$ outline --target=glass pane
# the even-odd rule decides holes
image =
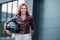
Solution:
[[[11,18],[11,14],[12,8],[12,2],[9,2],[8,5],[8,13],[7,20]]]
[[[6,16],[7,6],[7,2],[6,4],[2,4],[2,17],[1,21],[5,21],[6,20]]]
[[[13,10],[12,15],[13,17],[16,13],[17,9],[17,1],[14,1],[13,4]]]

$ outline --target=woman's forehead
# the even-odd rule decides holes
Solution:
[[[21,8],[28,8],[26,6],[22,6]]]

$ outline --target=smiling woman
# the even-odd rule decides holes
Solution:
[[[0,6],[0,11],[2,12],[0,14],[1,14],[0,19],[2,21],[0,22],[0,27],[2,27],[1,29],[2,29],[2,30],[0,34],[2,34],[1,38],[3,36],[3,37],[6,37],[4,35],[6,35],[8,37],[8,35],[5,34],[5,32],[4,32],[4,35],[3,35],[3,26],[4,26],[5,21],[10,20],[10,18],[11,18],[16,15],[15,14],[17,10],[16,10],[18,6],[23,3],[26,3],[28,5],[29,9],[32,9],[31,7],[32,7],[31,3],[32,1],[28,1],[28,3],[26,2],[26,0],[11,0],[11,1],[6,0],[6,2],[4,2],[1,4],[1,6]],[[24,21],[28,18],[30,18],[30,17],[26,17],[26,15],[24,15],[24,18],[22,14],[21,19],[20,18],[17,19],[22,20],[24,22],[23,25],[25,23]],[[25,14],[26,11],[26,7],[24,6],[21,8],[21,13]],[[1,0],[0,2],[5,1],[5,0]],[[8,34],[10,33],[7,31]],[[30,22],[27,22],[27,24]],[[19,15],[18,17],[20,17]],[[32,12],[31,13],[32,14]],[[27,25],[27,26],[29,26]],[[29,4],[30,4],[30,5]],[[31,10],[30,10],[31,11]],[[31,15],[30,15],[31,16]],[[32,18],[31,18],[32,19]],[[19,23],[19,22],[18,23]],[[25,24],[26,25],[26,24]],[[21,25],[22,26],[22,25]],[[5,27],[4,27],[5,28]],[[21,27],[22,28],[22,27]],[[27,27],[28,28],[28,27]],[[5,30],[5,29],[4,30]],[[11,32],[10,32],[11,33]],[[9,37],[10,37],[10,36]]]
[[[28,6],[25,3],[22,4],[18,7],[17,13],[16,13],[16,16],[14,16],[13,18],[10,19],[11,19],[5,22],[4,24],[4,27],[5,27],[4,29],[5,29],[6,33],[9,35],[9,34],[14,33],[14,32],[11,32],[11,30],[9,30],[9,29],[11,29],[11,28],[8,29],[8,26],[7,26],[10,22],[16,22],[18,26],[17,27],[19,28],[17,29],[16,33],[15,32],[16,36],[15,36],[15,40],[32,40],[32,38],[31,37],[34,35],[34,27],[35,25],[34,25],[34,21],[31,15],[30,14],[28,9]],[[30,27],[31,27],[31,32],[30,32]],[[8,32],[6,30],[8,30]],[[23,36],[22,34],[24,34]],[[17,38],[19,38],[17,39]],[[10,33],[11,32],[11,33]]]

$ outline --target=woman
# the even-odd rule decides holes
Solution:
[[[12,21],[13,21],[17,22],[19,30],[19,31],[20,32],[16,33],[15,40],[31,40],[31,38],[34,33],[34,24],[32,16],[30,15],[28,9],[27,5],[23,3],[23,5],[22,3],[20,7],[19,5],[17,12],[16,16],[15,16],[6,22],[4,24],[4,28],[6,32],[6,34],[11,35],[11,30],[10,32],[7,28],[7,24]],[[31,28],[31,34],[30,31],[30,26]]]

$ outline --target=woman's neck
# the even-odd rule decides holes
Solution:
[[[25,14],[21,14],[22,17],[25,17],[27,15]]]
[[[23,20],[27,19],[26,18],[26,14],[21,14],[22,21]]]

